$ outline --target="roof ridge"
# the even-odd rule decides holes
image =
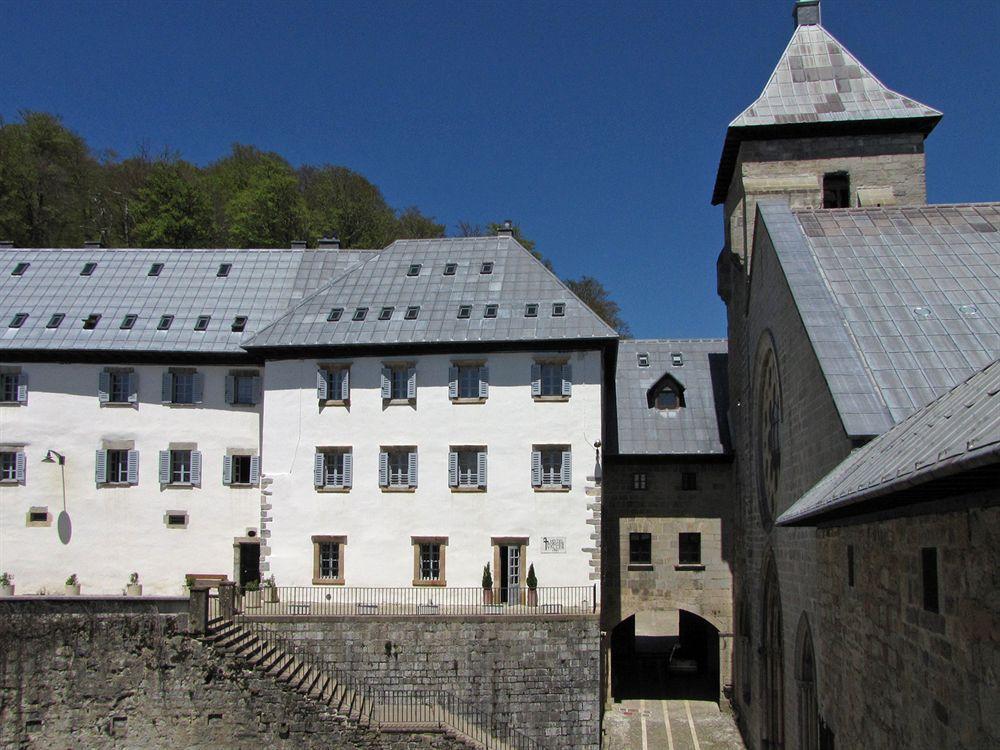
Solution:
[[[626,339],[622,341],[623,344],[654,343],[717,343],[729,341],[726,337],[696,337],[694,338],[672,338]]]
[[[849,207],[825,208],[810,206],[790,207],[794,214],[805,214],[821,212],[824,214],[829,213],[858,213],[882,211],[923,210],[923,209],[996,207],[1000,206],[1000,201],[983,201],[979,202],[932,203],[917,205],[862,206]]]

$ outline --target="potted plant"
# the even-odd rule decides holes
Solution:
[[[490,565],[488,562],[484,567],[482,579],[483,597],[483,603],[486,605],[492,605],[494,597],[493,586],[493,581],[490,569]]]
[[[0,573],[0,596],[9,597],[14,595],[14,586],[12,577],[8,572]]]
[[[245,607],[250,608],[260,607],[261,603],[260,581],[248,581],[243,587],[243,602]]]
[[[142,596],[142,585],[139,581],[139,574],[136,572],[132,572],[129,577],[128,583],[126,587],[126,595],[132,597],[138,597]]]
[[[277,589],[274,576],[272,575],[264,582],[264,590],[265,594],[264,601],[268,603],[275,603],[279,602]]]
[[[76,574],[74,573],[67,578],[65,584],[64,592],[66,596],[76,596],[80,595],[81,585]]]
[[[528,587],[527,598],[527,603],[529,607],[537,607],[537,580],[534,569],[533,564],[531,564],[527,575],[526,582]]]

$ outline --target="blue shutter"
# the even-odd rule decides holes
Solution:
[[[17,452],[15,455],[15,480],[20,483],[25,483],[26,479],[26,454],[23,452]]]
[[[173,374],[168,371],[163,373],[162,379],[161,398],[162,403],[171,403],[173,399],[172,397],[173,385]]]
[[[253,404],[257,405],[262,402],[262,377],[258,375],[252,377],[252,396]]]
[[[542,470],[541,465],[541,451],[532,451],[531,458],[531,483],[533,487],[540,487],[542,482],[541,481]]]
[[[562,451],[561,482],[564,487],[571,487],[571,481],[572,474],[571,459],[572,455],[570,450]]]
[[[329,382],[328,372],[323,369],[318,369],[316,379],[317,396],[318,400],[328,400]]]
[[[456,366],[449,366],[449,399],[457,399],[459,394],[458,386],[459,368]]]
[[[314,456],[314,486],[318,488],[323,487],[325,483],[324,468],[324,453],[317,451]]]
[[[134,372],[130,372],[125,375],[127,384],[128,400],[130,404],[138,404],[138,374]]]
[[[202,373],[195,372],[192,377],[193,403],[201,403],[203,399],[203,393],[204,377]]]
[[[489,384],[489,369],[484,366],[479,368],[479,396],[482,400],[488,398]]]
[[[417,386],[416,379],[416,367],[409,367],[407,373],[407,399],[415,399],[417,394],[416,393]]]
[[[130,485],[138,485],[139,452],[135,450],[129,450],[127,456],[127,480]]]
[[[417,487],[417,453],[415,449],[408,454],[408,485],[411,487]]]
[[[384,366],[381,371],[381,397],[384,399],[391,399],[392,395],[391,388],[391,378],[392,374],[390,368]]]
[[[250,483],[255,485],[259,483],[260,477],[260,456],[250,456]]]
[[[95,467],[95,480],[96,484],[107,483],[107,451],[103,450],[96,450]]]
[[[236,378],[232,375],[227,375],[225,378],[225,402],[231,405],[235,403],[236,399],[236,392],[235,394],[236,386]]]
[[[353,483],[353,455],[351,450],[346,450],[343,456],[343,486],[346,488],[351,488]]]
[[[159,482],[164,485],[169,484],[171,480],[170,469],[170,451],[159,451]]]
[[[450,487],[457,487],[459,483],[458,474],[458,453],[450,450],[448,460],[448,479]]]
[[[536,362],[531,364],[531,396],[541,396],[541,364]]]
[[[382,487],[388,487],[388,453],[381,451],[379,455],[379,485]]]
[[[200,451],[191,451],[191,483],[196,486],[201,486],[202,462],[202,455]]]
[[[341,400],[348,401],[350,398],[350,372],[349,368],[346,368],[341,371],[340,396]]]
[[[226,455],[223,459],[223,485],[229,485],[232,483],[232,456]]]
[[[106,403],[110,400],[111,378],[111,374],[107,371],[100,371],[99,376],[98,395],[100,404]]]
[[[561,371],[562,381],[562,395],[567,397],[571,395],[572,385],[572,370],[571,365],[567,363],[562,365]]]
[[[477,453],[478,486],[485,488],[487,485],[487,454],[484,450]]]
[[[28,375],[24,372],[19,372],[16,377],[17,381],[16,396],[18,404],[26,404],[28,397]]]

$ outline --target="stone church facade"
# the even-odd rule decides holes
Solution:
[[[818,0],[800,0],[794,5],[795,33],[760,97],[728,127],[713,202],[723,205],[725,243],[717,265],[719,293],[727,305],[729,406],[735,494],[733,707],[750,748],[974,748],[1000,745],[997,577],[1000,467],[996,360],[1000,351],[1000,212],[997,204],[927,206],[924,143],[942,113],[885,87],[821,25]]]

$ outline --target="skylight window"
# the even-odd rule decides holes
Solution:
[[[448,276],[452,276],[456,275],[458,263],[450,262],[445,264],[443,275]]]
[[[414,320],[418,318],[420,307],[418,306],[408,306],[404,316],[405,320]]]
[[[421,264],[411,264],[407,271],[407,276],[412,277],[419,276],[421,268]]]
[[[89,314],[83,321],[83,329],[88,330],[92,330],[96,328],[101,318],[101,314]]]
[[[97,262],[88,262],[84,264],[84,265],[80,273],[81,276],[91,276],[97,268]]]
[[[498,310],[498,305],[494,304],[488,304],[485,306],[484,315],[485,318],[496,318]]]
[[[46,326],[47,328],[54,329],[59,327],[65,318],[65,314],[61,313],[56,313],[51,316]]]
[[[344,309],[340,307],[335,307],[330,310],[327,316],[327,322],[335,322],[340,320],[342,316]]]
[[[169,330],[171,326],[174,319],[174,315],[162,315],[157,326],[157,330]]]
[[[203,315],[197,317],[194,329],[196,331],[207,331],[210,321],[210,316]]]
[[[643,368],[648,368],[650,365],[650,358],[648,353],[644,352],[639,352],[641,353],[637,353],[637,366]]]
[[[525,317],[537,317],[538,313],[538,303],[527,303],[525,307]]]
[[[22,276],[27,270],[30,266],[30,262],[21,262],[16,265],[11,274],[13,276]]]
[[[565,316],[565,312],[566,308],[565,303],[557,302],[553,303],[552,310],[552,317],[561,317]]]
[[[472,305],[460,305],[457,315],[458,319],[467,319],[471,317]]]
[[[164,267],[164,263],[153,263],[148,271],[147,276],[156,277],[160,275]]]
[[[684,362],[682,353],[671,353],[671,359],[672,365],[676,367],[683,366]]]
[[[248,322],[248,316],[235,316],[233,322],[230,329],[234,332],[243,332],[245,329]]]
[[[223,263],[219,265],[217,272],[217,277],[226,277],[229,275],[232,268],[232,263]]]
[[[484,275],[488,275],[493,273],[494,266],[494,262],[483,262],[481,268],[480,273]]]
[[[27,313],[16,313],[12,319],[9,325],[10,328],[20,328],[27,320],[29,316]]]
[[[138,317],[136,314],[126,314],[122,320],[120,325],[120,329],[125,330],[131,330],[134,326],[137,321]]]
[[[381,308],[378,319],[384,321],[390,320],[393,314],[394,308],[390,306]]]
[[[367,307],[357,307],[353,315],[353,321],[364,321],[367,315],[369,308]]]

